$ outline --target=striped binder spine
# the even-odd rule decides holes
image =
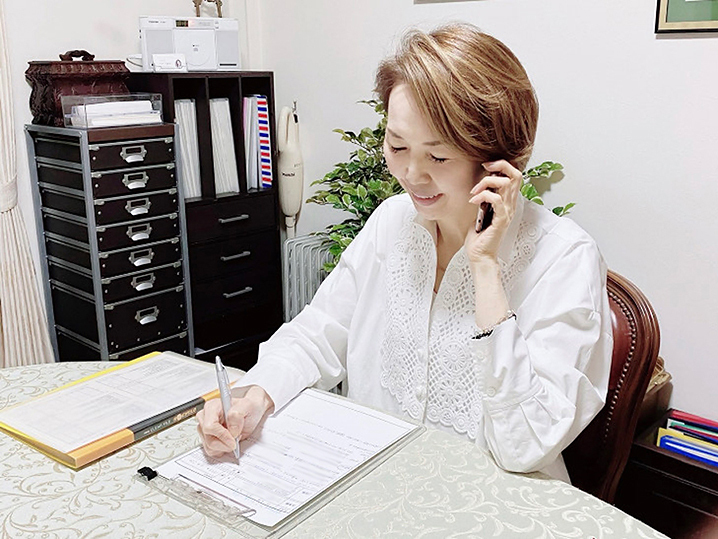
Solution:
[[[259,146],[259,157],[261,181],[261,189],[271,188],[273,183],[272,172],[272,163],[270,137],[268,105],[266,96],[256,96],[257,102],[257,113]]]

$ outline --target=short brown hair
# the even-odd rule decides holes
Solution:
[[[387,108],[392,88],[400,84],[407,84],[423,116],[442,141],[470,157],[481,162],[505,159],[521,170],[526,166],[533,148],[538,118],[538,104],[533,88],[523,67],[513,53],[501,42],[470,24],[452,23],[428,33],[414,29],[405,35],[395,55],[384,60],[377,70],[375,91]]]

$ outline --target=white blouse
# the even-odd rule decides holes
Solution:
[[[572,220],[558,217],[546,209],[519,197],[516,214],[498,251],[504,289],[516,317],[500,324],[488,338],[472,339],[476,333],[474,284],[463,247],[451,260],[437,293],[433,293],[436,263],[436,225],[419,216],[407,194],[390,197],[378,207],[317,292],[311,304],[260,346],[258,363],[242,380],[242,386],[261,385],[280,409],[303,388],[310,386],[328,389],[342,381],[348,398],[466,436],[491,452],[498,464],[509,471],[524,472],[541,470],[554,477],[569,480],[560,454],[602,408],[608,385],[612,347],[611,319],[606,289],[606,266],[594,241]]]

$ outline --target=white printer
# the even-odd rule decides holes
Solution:
[[[139,27],[142,56],[142,66],[144,71],[154,71],[153,54],[184,54],[188,71],[235,71],[240,69],[238,23],[237,19],[196,17],[183,18],[164,16],[140,17]]]

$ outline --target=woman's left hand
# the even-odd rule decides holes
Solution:
[[[465,241],[465,249],[471,262],[478,263],[488,260],[495,261],[500,244],[515,214],[517,201],[522,183],[522,173],[505,160],[500,160],[481,164],[488,173],[471,191],[470,202],[478,207],[482,203],[489,203],[493,208],[494,213],[490,226],[477,234],[473,226],[468,232]]]

